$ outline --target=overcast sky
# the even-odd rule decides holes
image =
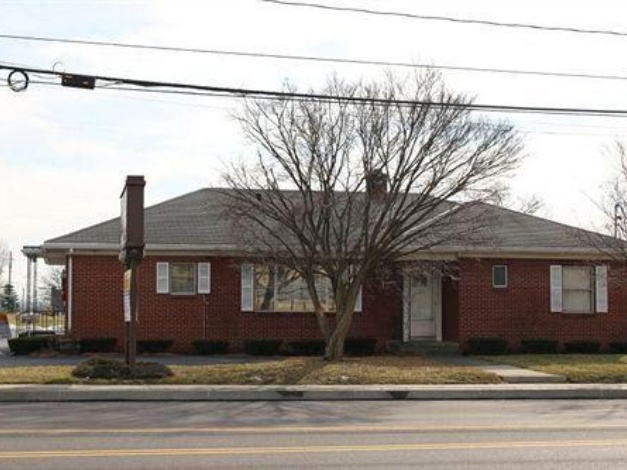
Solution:
[[[239,102],[235,99],[190,97],[106,90],[74,90],[56,86],[32,84],[25,93],[16,93],[0,86],[0,236],[16,254],[15,281],[21,294],[27,264],[18,251],[24,245],[35,244],[119,215],[119,196],[126,174],[144,174],[147,181],[146,202],[150,205],[199,188],[219,184],[224,163],[251,155],[233,118]],[[621,75],[627,76],[627,63],[623,60],[627,37],[502,28],[282,6],[257,0],[167,1],[112,1],[0,0],[0,34],[24,35],[225,50],[478,67]],[[286,79],[303,90],[319,87],[332,73],[349,79],[381,77],[384,67],[362,66],[85,46],[0,39],[0,62],[71,72],[236,87],[279,89]],[[625,133],[627,118],[562,117],[543,115],[500,115],[516,124],[525,137],[527,157],[510,184],[515,196],[538,195],[545,203],[548,218],[588,228],[603,224],[596,205],[617,165],[608,150]],[[612,30],[626,30],[627,3],[619,1],[504,1],[318,0],[323,3],[419,14]],[[627,81],[560,78],[444,71],[449,86],[475,97],[477,103],[540,106],[627,109]],[[8,73],[0,72],[2,86]]]

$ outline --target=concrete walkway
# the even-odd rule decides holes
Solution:
[[[517,367],[509,365],[495,363],[472,357],[462,356],[441,356],[431,358],[441,363],[461,367],[471,367],[480,369],[486,372],[492,373],[497,375],[507,383],[516,384],[532,384],[555,383],[563,383],[567,380],[565,376],[545,373]]]

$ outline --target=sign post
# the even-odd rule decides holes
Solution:
[[[127,176],[125,187],[121,195],[121,219],[120,260],[125,268],[123,283],[124,302],[124,316],[126,337],[125,346],[125,354],[126,362],[133,374],[135,369],[136,359],[136,330],[138,307],[137,296],[138,298],[137,268],[143,257],[145,244],[144,237],[144,193],[145,181],[143,176]]]

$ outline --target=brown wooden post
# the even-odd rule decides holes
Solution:
[[[143,252],[145,244],[144,237],[144,193],[145,181],[143,176],[127,176],[125,187],[121,195],[121,218],[120,261],[124,264],[126,271],[124,277],[124,296],[125,330],[126,334],[125,343],[125,358],[130,370],[134,374],[136,361],[136,328],[138,313],[138,293],[137,268],[143,257]]]

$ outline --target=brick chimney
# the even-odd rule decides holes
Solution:
[[[381,169],[372,170],[366,178],[366,185],[367,193],[374,199],[380,200],[385,198],[388,192],[388,177],[386,173]]]

